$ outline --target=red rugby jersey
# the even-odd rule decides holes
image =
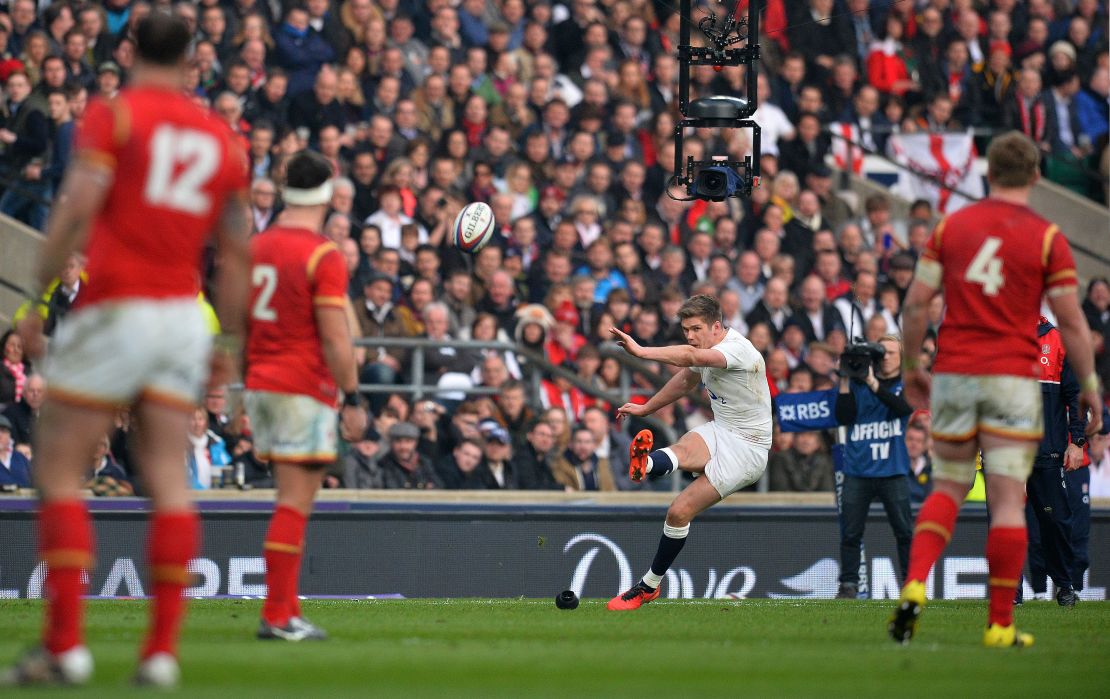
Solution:
[[[89,279],[77,301],[81,305],[122,298],[194,297],[200,285],[202,251],[229,197],[249,187],[249,165],[246,154],[228,127],[177,90],[145,86],[125,90],[112,100],[93,100],[89,105],[76,138],[76,158],[98,164],[112,171],[114,180],[103,206],[92,223],[86,250]]]
[[[989,198],[951,214],[937,225],[922,255],[943,265],[942,288],[945,294],[946,312],[938,335],[938,353],[934,369],[938,373],[1039,377],[1037,328],[1043,294],[1050,290],[1077,286],[1077,276],[1069,244],[1057,227],[1024,206]]]
[[[252,268],[251,273],[252,288],[248,310],[248,330],[246,346],[247,367],[245,384],[248,389],[307,395],[330,405],[337,404],[337,385],[325,361],[315,318],[315,308],[321,305],[345,307],[348,278],[344,259],[336,246],[324,237],[307,229],[273,227],[251,239]]]

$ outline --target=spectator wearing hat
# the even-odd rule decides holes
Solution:
[[[105,61],[97,67],[95,79],[95,88],[97,95],[105,99],[112,99],[118,94],[122,80],[122,72],[117,64],[113,61]]]
[[[1055,80],[1059,75],[1077,71],[1078,61],[1078,54],[1075,46],[1065,40],[1059,40],[1052,43],[1046,52],[1047,64],[1043,72],[1046,82],[1050,85],[1055,84]]]
[[[482,431],[483,439],[483,459],[473,474],[464,479],[461,489],[484,489],[488,490],[517,489],[518,480],[512,458],[514,449],[509,431],[495,422],[494,424]]]
[[[32,488],[31,463],[27,458],[16,449],[12,437],[12,426],[7,417],[0,415],[0,486],[14,486],[20,488]]]
[[[433,467],[431,461],[417,451],[417,442],[420,437],[420,429],[411,422],[398,422],[388,429],[389,449],[378,462],[380,477],[380,487],[387,489],[424,489],[443,488],[443,483]]]

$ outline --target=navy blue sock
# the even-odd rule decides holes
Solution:
[[[649,479],[654,480],[666,475],[676,469],[677,465],[670,454],[661,449],[653,451],[648,455],[651,460],[652,467],[648,474]]]
[[[682,527],[672,527],[666,523],[654,558],[648,573],[640,583],[643,588],[654,589],[658,587],[659,582],[673,563],[684,546],[689,530],[689,524]]]

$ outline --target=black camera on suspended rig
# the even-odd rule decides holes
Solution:
[[[677,56],[679,64],[679,109],[682,116],[675,128],[675,151],[674,174],[669,184],[684,187],[687,195],[680,200],[700,200],[721,201],[730,197],[747,197],[759,183],[760,126],[750,118],[757,108],[757,81],[755,69],[760,57],[759,34],[759,15],[764,0],[747,0],[747,16],[739,16],[742,0],[736,0],[732,10],[723,17],[711,12],[701,19],[697,26],[708,41],[708,46],[691,46],[692,0],[682,0],[680,10],[682,18]],[[685,130],[698,128],[752,129],[751,153],[741,161],[731,160],[724,156],[711,157],[707,160],[695,160],[692,156],[684,157],[683,144]],[[719,71],[726,66],[746,66],[746,95],[713,95],[690,100],[690,67],[709,64]],[[744,46],[734,47],[742,41]]]

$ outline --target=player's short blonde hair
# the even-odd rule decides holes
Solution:
[[[1039,172],[1040,154],[1037,146],[1029,137],[1018,131],[1011,131],[992,140],[987,152],[988,166],[988,180],[992,185],[1007,188],[1022,188],[1034,184]]]

